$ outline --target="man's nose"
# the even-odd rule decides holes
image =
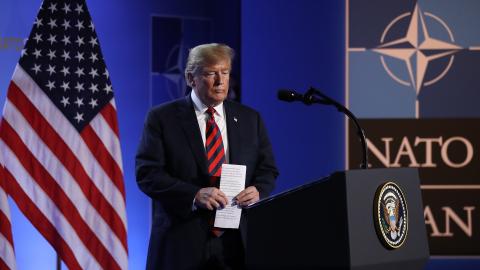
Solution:
[[[223,84],[225,79],[220,72],[219,72],[215,74],[215,81],[216,85],[220,85]]]

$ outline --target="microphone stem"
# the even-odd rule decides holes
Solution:
[[[362,163],[360,167],[363,169],[367,169],[368,167],[368,149],[366,143],[366,138],[364,130],[361,127],[356,117],[349,110],[345,108],[345,110],[341,109],[347,115],[350,120],[352,120],[356,127],[357,131],[357,135],[359,138],[362,146],[362,150],[363,158]],[[340,109],[337,107],[336,105],[337,109]]]
[[[362,150],[363,158],[362,163],[360,167],[363,169],[368,169],[368,150],[366,142],[366,138],[365,133],[363,129],[360,125],[357,118],[355,117],[353,113],[344,106],[336,101],[325,95],[315,88],[312,87],[307,91],[306,98],[310,104],[314,102],[317,103],[332,105],[336,107],[337,111],[344,113],[353,122],[356,127],[358,136],[362,146]],[[312,96],[317,95],[321,97],[321,99],[318,99]]]

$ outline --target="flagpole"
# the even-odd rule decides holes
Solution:
[[[59,255],[58,254],[57,252],[56,255],[56,270],[61,270],[62,266],[61,268],[61,260]]]

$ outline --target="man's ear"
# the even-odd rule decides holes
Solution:
[[[187,73],[186,79],[187,83],[187,85],[191,87],[191,88],[195,87],[194,77],[192,73]]]

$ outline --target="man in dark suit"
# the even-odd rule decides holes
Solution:
[[[226,100],[229,88],[229,78],[234,52],[230,47],[222,44],[204,44],[191,49],[185,71],[185,77],[192,91],[189,96],[153,108],[148,114],[136,158],[136,170],[137,182],[141,190],[152,199],[152,224],[147,264],[147,269],[244,269],[244,248],[246,236],[246,217],[241,217],[239,229],[217,229],[212,227],[215,211],[230,203],[225,195],[218,187],[221,163],[239,164],[247,167],[246,172],[245,189],[235,197],[235,202],[241,206],[246,206],[268,196],[273,189],[278,172],[274,162],[272,150],[265,127],[259,113],[243,105]],[[214,151],[208,144],[213,140],[219,140]]]

